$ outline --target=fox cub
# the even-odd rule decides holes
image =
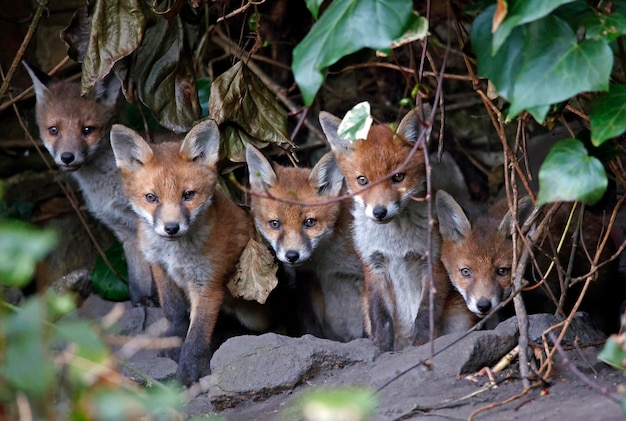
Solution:
[[[395,133],[386,125],[373,125],[366,138],[351,142],[338,135],[339,118],[325,112],[320,112],[320,122],[350,191],[355,194],[352,208],[354,244],[362,262],[365,279],[363,306],[366,333],[381,350],[400,349],[413,344],[423,344],[429,340],[429,296],[428,235],[429,215],[426,201],[413,200],[425,195],[426,171],[422,145],[402,171],[392,174],[408,157],[421,132],[421,127],[415,112],[411,110],[402,120]],[[461,330],[471,326],[471,317],[467,311],[452,324],[445,322],[444,307],[452,288],[439,259],[440,241],[436,226],[433,231],[431,259],[435,292],[433,312],[436,336],[444,333],[443,329]],[[381,180],[391,172],[392,178]]]
[[[260,194],[251,196],[251,209],[257,230],[270,245],[279,261],[286,266],[296,268],[296,282],[303,282],[300,275],[305,271],[311,271],[321,287],[323,308],[321,317],[323,336],[336,340],[347,341],[364,336],[360,298],[363,287],[363,275],[360,262],[351,245],[350,227],[351,217],[347,202],[331,201],[343,192],[343,178],[331,153],[325,154],[312,169],[283,167],[278,165],[274,166],[254,147],[248,144],[246,152],[251,190]],[[299,201],[304,204],[294,204],[271,199],[273,198]]]
[[[228,195],[217,187],[218,174],[216,167],[218,161],[220,138],[218,127],[212,120],[205,120],[194,127],[181,142],[166,142],[150,146],[138,133],[121,125],[114,125],[111,131],[111,140],[116,161],[121,173],[123,188],[139,218],[139,246],[147,260],[153,264],[161,304],[171,327],[165,335],[185,338],[179,352],[174,350],[169,356],[178,360],[177,378],[183,385],[189,385],[208,373],[211,354],[211,341],[218,314],[228,294],[225,285],[233,274],[239,257],[250,238],[251,222],[246,212],[233,202]]]
[[[153,289],[153,282],[150,267],[138,250],[136,230],[137,218],[121,188],[121,181],[110,144],[109,133],[115,113],[115,107],[121,86],[115,77],[110,77],[99,83],[94,90],[84,96],[80,96],[80,86],[77,82],[57,81],[24,63],[33,83],[36,96],[36,115],[41,139],[59,168],[70,173],[78,183],[90,212],[99,220],[111,229],[123,246],[128,265],[130,297],[133,304],[156,304],[156,293]]]
[[[514,222],[505,199],[495,203],[485,215],[470,219],[456,201],[444,191],[438,191],[436,201],[440,229],[443,241],[441,258],[453,285],[463,296],[468,307],[473,313],[482,318],[510,294],[512,287],[511,269],[513,258],[513,247],[510,233]],[[589,312],[596,326],[608,333],[617,331],[619,324],[619,308],[624,298],[624,284],[618,273],[616,262],[611,262],[598,269],[597,276],[586,293],[580,309]],[[589,212],[584,212],[584,228],[577,248],[573,250],[572,234],[573,228],[569,229],[558,257],[558,265],[565,269],[569,264],[570,256],[574,258],[572,266],[572,278],[586,274],[590,268],[589,256],[592,256],[605,229],[601,220]],[[569,283],[559,272],[563,272],[555,267],[541,287],[522,294],[529,313],[556,312],[558,300],[563,298],[564,310],[569,312],[580,294],[582,283],[561,288]],[[545,273],[552,260],[552,245],[557,244],[565,228],[573,205],[564,202],[551,220],[548,234],[536,245],[534,252],[541,274]],[[519,213],[523,223],[533,206],[528,197],[519,201]],[[533,284],[541,280],[541,276],[530,263],[524,275]],[[607,260],[615,250],[613,244],[608,242],[600,258],[601,262]],[[580,211],[576,211],[571,224],[576,225]]]

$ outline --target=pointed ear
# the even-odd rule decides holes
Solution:
[[[424,144],[427,144],[432,130],[432,126],[426,127],[421,123],[428,117],[432,110],[432,107],[428,104],[423,104],[423,118],[418,118],[419,114],[419,109],[411,110],[404,116],[397,129],[397,133],[409,142],[414,143],[418,140],[422,132],[425,132]]]
[[[436,205],[437,215],[439,222],[439,230],[443,238],[453,241],[457,241],[461,240],[469,235],[471,231],[471,224],[461,206],[454,200],[452,196],[443,190],[439,190],[436,195]]]
[[[518,222],[521,226],[527,220],[534,208],[531,200],[529,196],[525,196],[520,198],[518,202]],[[514,225],[514,220],[509,209],[504,216],[497,230],[503,235],[510,236]]]
[[[103,79],[97,82],[90,93],[96,101],[108,107],[114,107],[121,91],[121,83],[116,74],[112,71]]]
[[[193,161],[204,165],[211,166],[216,165],[219,159],[220,134],[219,129],[215,121],[210,119],[206,119],[193,127],[185,137],[181,145],[179,152],[180,157],[188,161]]]
[[[321,111],[319,115],[319,120],[323,131],[333,152],[337,154],[347,154],[351,151],[352,147],[351,143],[347,140],[339,137],[338,133],[338,129],[341,122],[341,119],[325,111]]]
[[[146,163],[153,156],[153,152],[149,144],[136,132],[129,128],[119,124],[114,124],[110,132],[111,144],[114,154],[116,163],[118,168],[132,171]]]
[[[344,181],[344,177],[340,172],[333,154],[331,152],[327,152],[318,162],[313,168],[309,177],[309,183],[317,186],[319,195],[324,196],[337,196],[340,194]]]
[[[252,189],[260,192],[272,187],[276,183],[277,179],[276,173],[273,169],[271,164],[257,148],[248,143],[246,146],[246,159],[249,170],[249,182]]]
[[[54,80],[50,76],[36,68],[31,66],[23,59],[22,63],[26,69],[32,81],[36,97],[37,102],[41,104],[45,103],[46,98],[50,91],[47,86],[47,85]]]

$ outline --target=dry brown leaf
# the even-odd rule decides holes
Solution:
[[[495,33],[499,26],[503,22],[507,15],[508,11],[508,4],[506,0],[498,0],[492,23],[492,33]]]
[[[250,239],[239,260],[235,276],[228,282],[227,286],[233,297],[240,298],[247,300],[255,300],[263,305],[271,292],[276,286],[278,281],[276,275],[278,267],[273,256],[266,245],[254,239]]]

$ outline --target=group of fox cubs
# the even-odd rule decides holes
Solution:
[[[261,234],[286,272],[298,280],[314,280],[317,286],[309,291],[317,326],[303,329],[332,339],[346,341],[366,335],[384,352],[430,341],[431,320],[435,336],[469,329],[510,294],[513,251],[510,236],[515,222],[505,205],[496,206],[486,215],[470,219],[451,195],[439,190],[432,213],[426,200],[426,167],[422,141],[416,154],[412,149],[420,137],[427,137],[428,131],[413,110],[404,117],[394,133],[387,125],[373,125],[366,138],[351,142],[338,135],[339,118],[321,111],[319,121],[332,149],[311,169],[272,165],[260,151],[249,145],[246,151],[250,190],[250,213],[236,204],[218,185],[220,132],[214,120],[202,120],[181,140],[150,143],[134,131],[113,121],[120,83],[107,78],[90,93],[81,97],[77,83],[57,81],[26,65],[35,88],[37,119],[41,137],[58,167],[71,173],[79,184],[90,211],[113,231],[123,244],[129,267],[130,294],[133,304],[150,304],[156,293],[170,326],[165,335],[183,338],[182,346],[166,353],[178,362],[177,379],[187,386],[208,373],[214,329],[220,312],[231,314],[246,328],[260,332],[271,328],[272,310],[267,306],[232,298],[225,286],[234,273],[238,259],[255,231]],[[594,283],[595,295],[591,294],[586,307],[591,313],[624,295],[613,267],[606,265]],[[603,225],[591,215],[587,215],[581,244],[593,251]],[[619,300],[604,321],[618,323]],[[585,273],[589,266],[585,259],[579,273]],[[435,292],[430,300],[430,278]],[[351,192],[351,199],[336,199]],[[572,245],[560,255],[567,257]],[[527,200],[519,206],[532,206]]]

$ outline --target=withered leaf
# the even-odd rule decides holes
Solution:
[[[209,116],[217,121],[221,125],[224,156],[234,162],[245,162],[245,146],[248,141],[260,148],[266,147],[268,143],[280,144],[289,143],[293,145],[287,132],[287,114],[284,108],[279,105],[274,94],[270,92],[260,79],[244,64],[240,61],[227,71],[221,75],[212,83],[208,106]]]
[[[271,292],[275,288],[278,282],[276,275],[278,267],[274,260],[273,256],[266,245],[254,239],[250,239],[239,260],[235,276],[228,282],[227,286],[233,297],[241,298],[252,301],[253,299],[263,305]]]
[[[99,81],[108,75],[116,62],[134,52],[142,42],[147,22],[147,18],[141,6],[141,0],[98,0],[93,4],[93,8],[89,11],[91,22],[86,51],[83,58],[82,79],[81,88],[83,93],[87,92]],[[84,32],[84,16],[83,21],[79,20],[75,29],[80,32]],[[81,39],[78,33],[74,32],[76,38]],[[77,43],[76,47],[79,53],[81,48]]]

